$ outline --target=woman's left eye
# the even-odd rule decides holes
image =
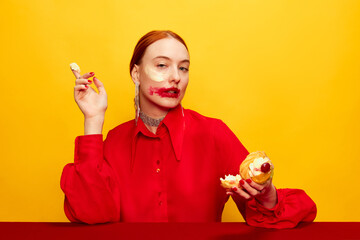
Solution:
[[[180,67],[180,70],[185,72],[189,71],[189,69],[185,67]]]

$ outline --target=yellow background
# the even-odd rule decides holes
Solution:
[[[193,109],[205,115],[222,119],[234,132],[250,151],[265,150],[276,165],[274,184],[279,188],[303,188],[318,205],[317,221],[360,221],[358,181],[360,154],[360,112],[360,1],[339,0],[263,1],[257,0],[199,1],[193,0],[167,1],[56,0],[2,0],[0,19],[1,33],[0,46],[1,116],[0,120],[1,132],[0,144],[1,154],[0,183],[0,221],[67,221],[63,211],[63,195],[59,185],[63,165],[73,161],[74,137],[83,133],[83,118],[73,99],[74,78],[68,64],[76,61],[84,71],[93,71],[105,85],[110,99],[103,133],[133,117],[133,84],[129,77],[128,66],[133,49],[138,39],[152,29],[170,29],[181,35],[187,42],[191,57],[190,83],[183,104],[185,108]],[[224,212],[223,221],[243,221],[233,203],[229,201]]]

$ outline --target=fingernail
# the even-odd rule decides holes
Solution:
[[[246,181],[249,185],[252,181],[251,179],[246,179]]]
[[[237,188],[236,187],[232,187],[232,191],[237,191]]]
[[[90,75],[94,75],[94,72],[90,72]]]
[[[89,80],[87,81],[90,83],[93,81]]]
[[[242,178],[240,181],[240,185],[244,185],[245,183],[245,182]]]
[[[94,79],[98,80],[94,75],[93,79]]]
[[[88,87],[88,85],[85,85],[86,90]]]

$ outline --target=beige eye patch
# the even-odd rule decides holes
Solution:
[[[157,71],[157,70],[150,66],[146,66],[145,68],[145,72],[150,78],[152,80],[157,82],[161,82],[167,79],[168,79],[169,74],[170,73],[166,70],[162,72]]]

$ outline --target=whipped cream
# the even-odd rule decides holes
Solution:
[[[270,159],[266,157],[264,158],[260,158],[262,157],[254,159],[253,163],[250,163],[249,166],[249,173],[250,177],[257,176],[261,174],[262,173],[261,169],[261,165],[265,163],[270,161]]]
[[[239,182],[241,180],[241,176],[238,174],[235,176],[228,174],[230,175],[225,175],[225,179],[221,178],[219,179],[222,181],[229,181],[231,183]]]
[[[80,73],[80,67],[75,63],[71,63],[70,66],[71,70],[76,71]]]

